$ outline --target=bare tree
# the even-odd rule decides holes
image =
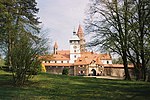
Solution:
[[[135,66],[135,70],[136,69],[138,73],[136,73],[137,77],[137,79],[139,79],[143,78],[144,82],[146,79],[146,71],[147,67],[146,66],[150,58],[149,55],[150,48],[149,43],[150,43],[149,39],[150,35],[149,31],[150,23],[149,25],[150,13],[150,8],[149,10],[150,5],[150,1],[148,0],[134,0],[131,4],[131,9],[130,14],[132,15],[128,23],[129,23],[130,32],[129,45],[128,57],[132,62]]]
[[[128,70],[127,54],[128,46],[128,37],[129,33],[128,22],[130,15],[128,12],[128,4],[127,0],[120,1],[116,0],[92,0],[92,3],[90,7],[89,14],[89,19],[87,19],[86,26],[87,30],[90,32],[95,32],[92,34],[94,34],[92,38],[94,39],[89,43],[89,46],[94,46],[101,45],[102,48],[106,50],[110,50],[117,53],[122,57],[124,66],[125,76],[125,80],[131,80]]]
[[[144,80],[146,79],[146,65],[150,59],[149,56],[150,45],[149,47],[150,40],[149,37],[150,37],[149,28],[150,24],[149,23],[150,15],[149,17],[150,11],[150,1],[148,0],[91,0],[91,3],[90,8],[88,12],[88,17],[86,21],[86,27],[89,33],[92,33],[92,39],[89,44],[88,46],[99,46],[103,48],[101,49],[107,50],[109,49],[110,51],[118,53],[122,58],[124,66],[125,74],[125,79],[130,80],[130,76],[129,76],[127,59],[128,59],[133,63],[135,67],[138,71],[138,78],[140,73]]]

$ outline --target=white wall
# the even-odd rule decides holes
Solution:
[[[68,62],[68,60],[62,60],[61,60],[57,61],[51,60],[53,61],[44,61],[41,63],[62,63],[62,62],[63,61],[63,63],[69,63]]]
[[[75,45],[71,44],[70,47],[70,53],[80,53],[80,45],[78,44],[73,44]],[[73,47],[76,46],[76,48]],[[73,51],[76,50],[76,52]]]
[[[75,59],[76,61],[78,57],[81,57],[81,54],[70,54],[70,59],[69,63],[74,63]],[[75,57],[76,55],[76,59]]]
[[[112,60],[101,60],[102,63],[105,64],[112,64]],[[106,62],[108,61],[109,63]]]
[[[50,61],[50,63],[55,63],[55,61]]]
[[[74,43],[70,43],[70,59],[69,63],[74,63],[75,59],[76,61],[78,57],[81,57],[80,50],[80,45],[78,40],[74,40],[76,41],[71,41]],[[73,51],[77,50],[76,51],[76,52]],[[75,47],[76,45],[76,49]],[[75,58],[75,56],[76,56],[76,57]]]

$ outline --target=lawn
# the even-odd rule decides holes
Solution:
[[[42,73],[36,76],[32,79],[31,79],[29,83],[23,87],[13,87],[11,84],[11,76],[10,74],[3,71],[0,71],[0,100],[42,100],[51,100],[71,100],[120,100],[150,100],[150,83],[146,82],[127,81],[119,80],[110,80],[93,78],[89,78],[73,76],[52,75],[50,74]]]
[[[5,62],[4,60],[0,58],[0,66],[4,66]]]

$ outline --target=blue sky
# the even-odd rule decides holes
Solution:
[[[83,22],[85,18],[86,14],[85,13],[85,9],[86,11],[89,0],[37,0],[38,6],[38,7],[40,10],[38,16],[40,17],[40,21],[42,21],[42,24],[43,28],[48,30],[47,37],[47,38],[52,39],[53,42],[57,41],[59,48],[59,50],[64,50],[69,49],[69,40],[71,36],[74,29],[78,30],[77,29],[79,24],[82,24],[80,25],[84,26]]]

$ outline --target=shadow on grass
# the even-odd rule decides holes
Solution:
[[[0,74],[0,86],[11,85],[12,81],[12,77],[11,74],[7,74],[9,73],[5,74]]]
[[[16,87],[12,87],[10,84],[9,86],[3,85],[0,89],[0,99],[16,99],[20,100],[27,99],[34,99],[38,100],[45,99],[51,99],[55,100],[64,99],[83,100],[87,99],[90,100],[92,99],[97,100],[111,100],[109,99],[116,100],[124,100],[128,99],[137,100],[149,100],[150,98],[150,87],[149,89],[150,84],[145,82],[140,82],[116,80],[97,79],[95,78],[76,77],[72,76],[52,75],[44,73],[45,74],[41,73],[30,80],[29,84],[25,86],[20,88]],[[0,75],[0,80],[3,80],[3,82],[7,82],[10,78],[10,76]]]

